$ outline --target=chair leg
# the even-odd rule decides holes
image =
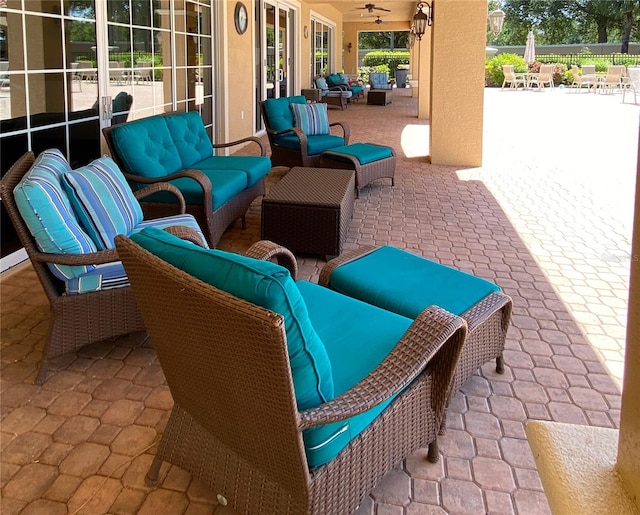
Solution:
[[[428,449],[428,453],[427,458],[429,462],[433,463],[437,463],[439,460],[439,453],[437,437],[434,441],[429,444]]]
[[[163,460],[156,456],[153,461],[145,477],[145,481],[146,485],[151,487],[158,485],[160,467],[162,466]]]
[[[496,359],[496,371],[499,375],[504,373],[504,358],[502,352]]]

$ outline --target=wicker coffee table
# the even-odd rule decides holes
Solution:
[[[355,183],[355,179],[353,170],[294,167],[267,193],[262,202],[261,238],[273,241],[286,247],[293,252],[331,256],[339,255],[353,214]]]

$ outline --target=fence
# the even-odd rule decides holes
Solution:
[[[636,54],[626,54],[614,53],[606,55],[599,55],[579,53],[571,54],[548,54],[536,55],[536,61],[543,63],[548,63],[565,64],[569,69],[572,65],[595,64],[598,71],[605,71],[609,65],[640,65],[640,55]]]

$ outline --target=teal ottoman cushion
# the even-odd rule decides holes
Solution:
[[[233,295],[282,315],[284,319],[288,351],[297,403],[300,410],[313,407],[334,398],[334,389],[331,367],[324,345],[310,321],[305,302],[288,270],[280,265],[214,249],[205,249],[156,228],[148,228],[131,236],[132,240],[147,250],[176,267],[213,286]]]
[[[355,157],[362,165],[374,162],[391,157],[392,155],[392,149],[386,146],[377,145],[362,143],[354,143],[354,144],[328,149],[334,152]],[[340,160],[346,162],[350,162],[349,158],[341,160],[338,156],[331,155],[327,155],[326,158],[336,160]]]
[[[383,246],[359,259],[338,267],[330,276],[330,287],[339,292],[413,319],[423,310],[430,305],[436,305],[456,315],[460,315],[489,294],[501,290],[497,285],[489,281],[390,246]]]
[[[305,281],[298,281],[297,285],[307,307],[311,322],[324,343],[333,375],[334,391],[336,397],[354,386],[375,369],[388,355],[412,323],[412,320],[343,295],[318,285]],[[331,460],[354,438],[368,426],[376,417],[395,398],[392,397],[386,401],[365,412],[345,420],[306,430],[303,435],[307,458],[310,466],[319,466]]]

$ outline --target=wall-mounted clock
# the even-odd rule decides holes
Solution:
[[[248,25],[248,15],[246,6],[241,2],[237,2],[235,8],[234,17],[235,27],[238,34],[243,34],[246,32]]]

